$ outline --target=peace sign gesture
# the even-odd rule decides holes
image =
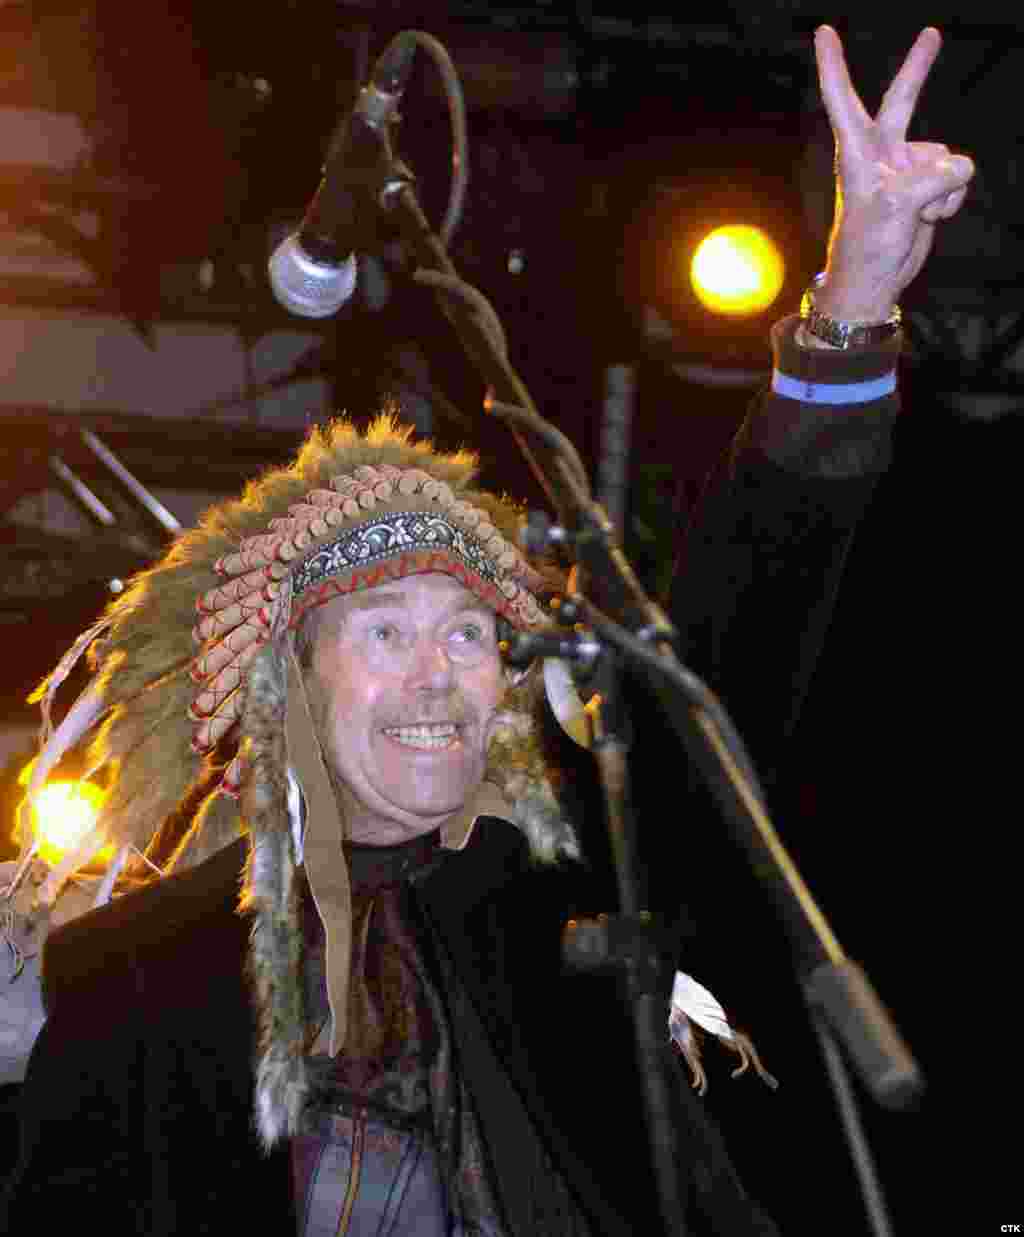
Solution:
[[[921,90],[941,46],[941,35],[932,27],[921,32],[891,84],[874,119],[867,113],[850,79],[839,35],[826,25],[816,31],[815,47],[821,92],[836,141],[838,173],[835,218],[829,248],[827,281],[815,301],[830,316],[848,321],[883,322],[906,287],[922,267],[932,245],[936,223],[952,216],[961,206],[975,168],[971,160],[938,143],[906,141],[906,134]]]

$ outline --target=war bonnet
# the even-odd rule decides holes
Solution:
[[[346,419],[312,431],[292,464],[252,481],[239,499],[209,509],[197,527],[182,534],[153,568],[137,576],[96,625],[80,638],[35,695],[44,711],[44,748],[33,779],[37,787],[61,754],[100,721],[86,760],[91,770],[106,769],[110,787],[94,833],[46,879],[40,897],[51,902],[65,879],[109,843],[116,854],[98,899],[108,897],[119,869],[137,863],[179,804],[205,784],[214,786],[170,863],[177,869],[200,862],[247,832],[251,850],[241,905],[254,911],[252,962],[263,1031],[257,1074],[258,1123],[267,1144],[293,1127],[304,1095],[301,1027],[294,1013],[299,945],[292,876],[301,857],[301,781],[290,766],[286,733],[296,671],[293,635],[307,612],[332,598],[420,572],[445,572],[479,596],[510,627],[526,631],[546,622],[542,595],[552,587],[516,546],[523,512],[513,502],[473,487],[478,462],[472,452],[441,453],[384,414],[362,434]],[[538,699],[536,685],[511,681],[489,750],[485,778],[505,798],[507,816],[524,831],[532,852],[543,861],[577,849],[571,828],[560,817],[530,715]],[[54,693],[87,648],[96,675],[55,732],[48,726]]]

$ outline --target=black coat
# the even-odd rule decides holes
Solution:
[[[246,844],[241,841],[204,864],[76,920],[52,939],[48,953],[48,1002],[53,1010],[36,1046],[23,1093],[22,1175],[7,1229],[17,1233],[56,1205],[89,1232],[162,1234],[236,1231],[293,1232],[287,1151],[263,1157],[252,1128],[252,1050],[254,1023],[243,974],[248,925],[235,909]],[[530,1128],[539,1128],[544,1149],[561,1168],[595,1233],[627,1237],[653,1215],[654,1185],[646,1176],[639,1094],[627,1025],[610,981],[560,977],[558,942],[567,873],[537,873],[518,830],[501,820],[482,818],[467,849],[451,856],[417,888],[417,898],[460,977],[459,989],[446,992],[457,1052],[499,1175],[499,1191],[515,1234],[531,1234],[530,1186],[540,1152]],[[675,1092],[684,1181],[698,1217],[708,1213],[715,1222],[694,1232],[774,1234],[745,1199],[719,1141],[680,1072]]]

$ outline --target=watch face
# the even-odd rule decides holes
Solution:
[[[851,329],[845,324],[831,318],[813,309],[810,313],[806,324],[807,328],[812,334],[828,343],[834,347],[842,349],[847,347]]]

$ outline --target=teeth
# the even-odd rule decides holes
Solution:
[[[384,733],[402,744],[423,749],[437,749],[447,747],[454,741],[456,734],[456,727],[452,722],[420,725],[393,727],[386,728]]]

